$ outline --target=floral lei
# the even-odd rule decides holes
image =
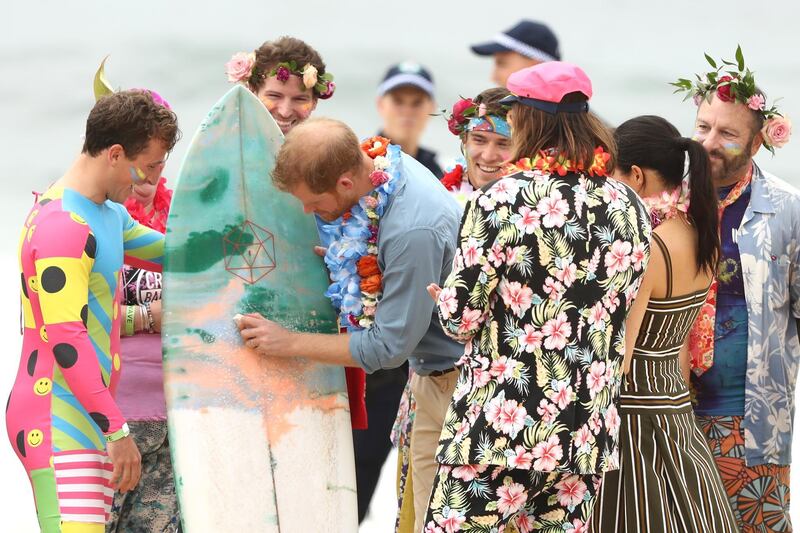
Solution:
[[[588,169],[584,169],[583,165],[577,164],[565,156],[561,155],[554,149],[541,150],[534,158],[524,158],[507,166],[505,170],[506,174],[521,172],[539,171],[545,174],[556,174],[563,176],[570,172],[585,173],[591,176],[605,176],[607,172],[607,164],[611,156],[599,145],[594,151],[594,156],[592,164]]]
[[[152,211],[146,212],[144,206],[132,197],[130,197],[125,201],[124,205],[133,219],[142,224],[161,233],[165,232],[168,215],[172,197],[172,191],[166,187],[166,179],[162,176],[157,185],[156,191],[153,200]]]
[[[373,324],[378,302],[382,295],[382,274],[377,261],[378,247],[377,242],[379,223],[389,199],[396,188],[398,167],[400,160],[400,148],[390,144],[389,139],[378,136],[363,141],[361,147],[374,161],[374,170],[370,175],[370,180],[375,188],[339,219],[331,223],[322,224],[320,228],[323,244],[327,246],[327,251],[324,259],[333,280],[325,294],[339,310],[340,324],[350,331],[364,330]]]
[[[682,181],[681,186],[671,191],[662,191],[660,195],[641,198],[643,202],[646,205],[650,213],[651,221],[654,228],[669,219],[674,218],[680,213],[687,214],[690,203],[690,196],[689,179],[687,175]]]
[[[327,72],[320,75],[316,67],[309,63],[300,70],[294,60],[286,62],[280,62],[268,73],[260,77],[276,77],[281,83],[286,83],[292,75],[300,77],[306,89],[312,89],[318,98],[327,99],[333,96],[336,86],[333,75]],[[255,53],[237,52],[225,65],[226,74],[229,82],[236,83],[248,82],[254,74],[256,60]]]
[[[774,149],[783,147],[790,139],[792,128],[791,121],[780,113],[775,103],[767,107],[765,96],[758,91],[753,72],[745,66],[745,60],[740,46],[738,46],[735,55],[735,62],[722,59],[719,65],[710,55],[704,55],[712,70],[703,75],[697,74],[695,82],[689,79],[681,78],[669,84],[676,87],[675,92],[686,92],[685,100],[691,97],[698,107],[704,98],[709,101],[714,94],[723,102],[737,102],[760,114],[764,121],[761,132],[764,147],[774,154]]]

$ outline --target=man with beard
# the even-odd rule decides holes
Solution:
[[[696,392],[695,412],[716,460],[735,515],[743,532],[790,531],[789,494],[793,407],[800,346],[797,320],[800,316],[800,192],[760,168],[752,159],[762,146],[772,152],[788,142],[792,124],[782,116],[774,105],[768,108],[764,93],[759,89],[738,48],[735,61],[718,65],[708,57],[713,70],[695,81],[680,80],[673,85],[692,94],[698,106],[694,138],[703,144],[711,159],[711,175],[719,193],[721,254],[715,283],[687,342],[693,370],[691,380]]]

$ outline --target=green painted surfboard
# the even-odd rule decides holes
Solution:
[[[264,358],[244,347],[232,317],[255,311],[295,331],[336,333],[336,317],[324,293],[329,282],[322,260],[312,252],[318,240],[314,219],[303,212],[299,201],[273,187],[270,176],[283,135],[261,102],[243,86],[236,85],[212,109],[194,137],[178,176],[167,227],[162,334],[170,442],[185,532],[356,532],[358,527],[350,417],[343,369],[295,359]]]

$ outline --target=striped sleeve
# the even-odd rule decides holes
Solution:
[[[119,206],[120,214],[123,218],[123,231],[124,263],[131,266],[157,272],[162,272],[164,248],[164,235],[137,222],[129,215],[123,206]]]

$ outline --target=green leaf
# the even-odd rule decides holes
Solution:
[[[741,45],[737,46],[736,55],[736,59],[738,66],[739,72],[744,71],[745,65],[743,54],[741,49]]]
[[[704,54],[706,59],[711,66],[711,67],[716,69],[717,67],[717,65],[715,61],[711,56],[706,53]]]

